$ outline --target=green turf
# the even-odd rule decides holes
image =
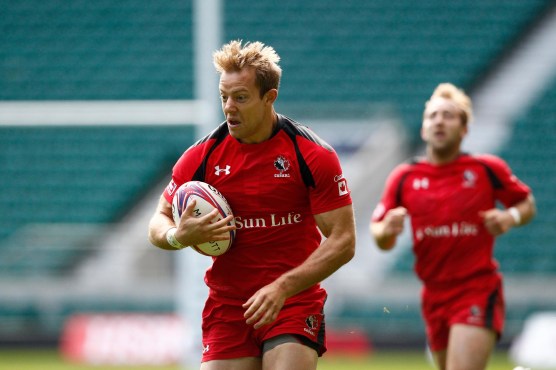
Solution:
[[[101,366],[74,364],[65,362],[56,350],[10,350],[0,349],[0,370],[91,370],[95,369],[104,370],[183,370],[178,366],[165,366],[161,367],[147,366]],[[366,370],[370,369],[391,370],[430,370],[434,369],[422,351],[376,351],[370,357],[353,357],[325,356],[320,360],[318,370]],[[506,353],[498,351],[491,359],[488,370],[511,370],[514,366],[508,359]]]
[[[367,370],[371,369],[390,370],[435,370],[434,366],[428,360],[424,351],[376,351],[372,356],[364,358],[354,358],[336,357],[330,356],[322,359],[318,368],[320,370]],[[506,352],[497,352],[492,356],[487,370],[509,370],[514,367],[508,358]]]

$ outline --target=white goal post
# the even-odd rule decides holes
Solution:
[[[103,125],[158,125],[189,124],[200,125],[207,120],[203,118],[203,112],[209,111],[208,104],[200,100],[112,100],[110,101],[8,101],[0,102],[0,126],[65,126],[92,125],[96,126]]]

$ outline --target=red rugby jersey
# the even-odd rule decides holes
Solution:
[[[351,197],[337,155],[333,149],[307,128],[282,115],[278,115],[278,124],[273,136],[268,140],[258,144],[243,144],[230,136],[225,122],[211,133],[190,147],[175,164],[171,181],[163,194],[170,203],[176,189],[184,182],[192,180],[204,181],[214,186],[226,197],[233,211],[237,228],[236,238],[229,252],[214,259],[212,266],[206,272],[205,281],[211,289],[211,295],[244,301],[263,286],[271,282],[285,272],[299,265],[320,245],[321,235],[312,216],[351,204]],[[321,289],[318,285],[312,289]]]
[[[422,159],[397,166],[388,177],[383,195],[372,216],[372,222],[381,221],[387,210],[400,206],[407,208],[411,221],[413,241],[413,249],[416,259],[415,270],[420,279],[427,283],[443,283],[497,270],[498,265],[493,256],[494,237],[486,230],[479,215],[480,211],[491,209],[499,202],[508,207],[526,198],[531,190],[512,173],[508,165],[501,159],[492,155],[473,155],[463,154],[456,160],[446,165],[433,165]]]

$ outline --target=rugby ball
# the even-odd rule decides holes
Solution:
[[[196,206],[194,210],[195,217],[202,217],[209,213],[214,209],[218,209],[218,216],[211,221],[216,222],[228,216],[233,214],[231,208],[223,195],[213,186],[204,182],[198,181],[190,181],[183,184],[179,187],[174,195],[172,203],[172,213],[175,224],[178,225],[182,214],[189,202],[194,199],[196,200]],[[232,244],[235,237],[235,230],[230,231],[230,238],[226,240],[211,241],[197,245],[190,246],[201,254],[209,256],[219,256],[228,251]],[[235,224],[233,220],[229,224]]]

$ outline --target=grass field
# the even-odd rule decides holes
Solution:
[[[166,366],[162,367],[144,366],[100,366],[73,364],[65,362],[56,350],[6,350],[0,349],[0,370],[83,370],[87,369],[108,370],[183,370],[178,366]],[[373,369],[386,370],[429,370],[434,369],[422,351],[376,351],[372,356],[356,358],[326,356],[320,359],[318,370],[369,370]],[[511,370],[515,366],[509,360],[505,352],[497,352],[491,359],[488,370]]]

